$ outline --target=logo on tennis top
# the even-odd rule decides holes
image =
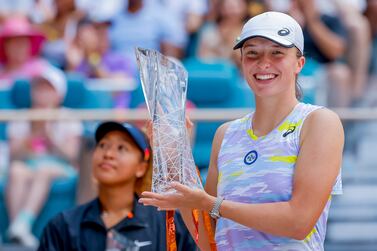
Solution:
[[[278,35],[282,36],[286,36],[290,34],[290,32],[288,28],[284,28],[278,31]]]
[[[287,137],[287,136],[295,131],[296,127],[295,125],[290,125],[292,126],[289,126],[286,132],[281,136],[286,137]]]
[[[249,152],[245,155],[244,159],[244,163],[247,165],[250,165],[254,163],[257,159],[258,157],[258,153],[254,150],[253,150]]]

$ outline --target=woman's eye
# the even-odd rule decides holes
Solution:
[[[281,55],[284,53],[282,51],[276,50],[275,51],[274,50],[272,54],[277,55]]]
[[[105,143],[99,143],[98,147],[102,149],[105,147]]]
[[[127,147],[123,145],[119,145],[118,148],[119,151],[123,151],[127,150]]]
[[[245,53],[247,57],[249,57],[254,58],[258,56],[258,53],[255,51],[249,50],[251,51],[246,51],[246,53]]]

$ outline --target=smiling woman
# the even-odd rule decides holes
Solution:
[[[297,77],[305,63],[302,30],[298,23],[290,16],[277,12],[266,12],[252,18],[244,26],[234,49],[241,49],[241,66],[246,79],[255,96],[256,105],[255,111],[242,118],[226,123],[217,130],[214,139],[205,191],[194,189],[175,183],[171,186],[180,193],[163,195],[148,192],[144,192],[140,201],[147,205],[153,205],[163,209],[176,208],[180,210],[191,233],[195,235],[195,227],[190,219],[190,210],[194,208],[209,212],[216,225],[215,237],[218,250],[240,250],[267,251],[273,250],[314,251],[323,251],[327,217],[331,201],[331,194],[341,194],[340,168],[344,137],[341,123],[336,114],[326,108],[302,103],[297,98],[296,83]],[[199,245],[202,250],[211,250],[204,229],[199,227]]]

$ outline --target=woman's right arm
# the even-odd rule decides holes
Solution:
[[[205,191],[209,194],[215,197],[217,196],[218,170],[217,164],[218,156],[223,138],[226,130],[228,126],[228,123],[225,123],[218,128],[216,132],[212,143],[212,147],[209,167],[205,187]],[[199,236],[198,243],[200,250],[210,250],[210,245],[208,235],[205,229],[202,215],[200,213],[199,217],[199,221],[198,232]],[[194,240],[195,240],[196,236],[196,231],[195,226],[193,221],[192,212],[190,209],[180,209],[181,214],[184,221]],[[212,219],[212,226],[214,230],[216,226],[216,222]]]

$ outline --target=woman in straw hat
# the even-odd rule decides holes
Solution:
[[[39,53],[45,39],[42,33],[32,27],[26,18],[17,16],[15,17],[10,17],[6,19],[0,31],[0,87],[5,87],[10,86],[15,78],[26,77],[26,78],[34,76],[39,73],[45,61],[39,58]]]

